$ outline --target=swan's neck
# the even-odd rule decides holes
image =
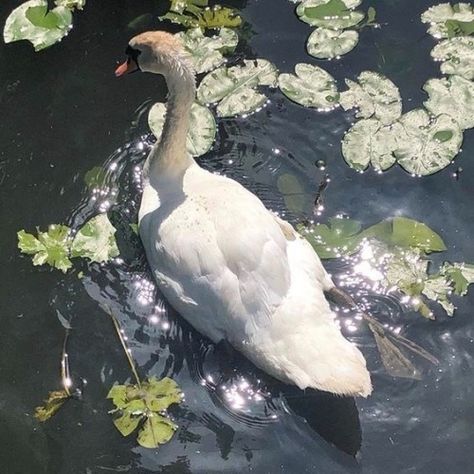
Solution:
[[[168,72],[163,74],[169,90],[166,117],[161,138],[153,147],[146,161],[144,168],[144,179],[153,186],[161,178],[182,177],[186,169],[195,162],[186,150],[186,139],[189,128],[190,110],[195,97],[195,77],[191,68],[185,64],[178,62],[169,68]]]

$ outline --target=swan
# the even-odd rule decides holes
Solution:
[[[311,388],[341,395],[366,397],[372,392],[371,378],[360,350],[342,335],[323,292],[333,289],[334,284],[311,245],[288,223],[266,208],[259,198],[235,181],[202,169],[186,151],[186,138],[189,127],[190,109],[195,97],[195,73],[178,38],[166,32],[154,31],[140,34],[131,39],[126,50],[127,60],[116,69],[116,76],[139,70],[164,75],[168,89],[167,113],[161,140],[154,145],[146,160],[143,170],[143,191],[139,213],[139,232],[148,261],[158,286],[170,304],[198,331],[216,343],[226,341],[258,367],[282,382],[295,385],[301,389]]]

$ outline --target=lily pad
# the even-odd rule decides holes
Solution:
[[[441,68],[442,74],[458,75],[470,80],[474,79],[474,37],[463,36],[445,40],[439,43],[431,52],[431,56],[437,61],[442,61]]]
[[[54,44],[62,39],[68,33],[72,26],[72,14],[69,8],[62,6],[58,6],[48,12],[48,4],[47,0],[29,0],[12,11],[6,20],[3,34],[5,43],[8,43],[21,40],[27,40],[32,43],[36,51],[44,49]]]
[[[368,118],[373,117],[377,119],[384,125],[389,125],[395,121],[401,116],[402,104],[399,91],[395,84],[385,77],[377,73],[369,71],[363,71],[358,78],[358,83],[346,79],[346,83],[349,89],[340,94],[340,104],[346,110],[357,107],[358,111],[355,117],[362,118]]]
[[[474,27],[474,12],[472,6],[467,3],[459,3],[452,5],[449,3],[443,3],[431,7],[421,15],[421,21],[430,25],[428,31],[434,38],[447,38],[459,35],[472,34],[468,32]]]
[[[459,151],[463,138],[462,133],[456,120],[445,114],[432,118],[422,109],[416,109],[405,114],[399,121],[405,131],[399,139],[395,155],[399,164],[409,173],[420,176],[433,174],[449,165]]]
[[[161,444],[169,442],[177,428],[177,426],[168,419],[158,414],[153,414],[146,419],[138,435],[137,440],[140,445],[146,448],[156,448]]]
[[[297,226],[297,230],[313,247],[320,258],[324,259],[333,258],[337,258],[343,255],[350,255],[356,253],[359,249],[359,245],[362,239],[360,233],[361,227],[360,223],[351,219],[335,218],[330,219],[328,225],[324,224],[318,224],[308,227],[301,224]]]
[[[216,129],[216,123],[213,115],[208,108],[195,102],[191,108],[190,127],[187,138],[187,150],[191,155],[196,157],[204,154],[209,151],[215,141]],[[148,121],[150,128],[158,140],[160,140],[166,116],[166,105],[162,103],[155,103],[149,112]]]
[[[200,28],[194,28],[177,34],[182,39],[185,49],[190,57],[197,73],[202,73],[210,71],[222,65],[225,61],[223,54],[233,52],[238,43],[238,36],[233,30],[226,28],[221,28],[217,34],[211,37],[205,36]]]
[[[338,94],[336,83],[333,77],[320,67],[304,63],[300,63],[295,66],[296,75],[283,73],[278,76],[278,84],[281,90],[290,100],[307,107],[313,107],[324,110],[330,110],[335,108],[338,104],[339,92]]]
[[[275,66],[267,60],[261,59],[244,60],[244,65],[240,66],[226,67],[221,67],[207,74],[203,79],[197,91],[197,98],[201,104],[207,104],[219,102],[217,109],[217,114],[223,117],[228,117],[246,114],[255,111],[265,103],[267,99],[265,95],[255,90],[256,86],[276,86],[278,72]]]
[[[71,250],[71,256],[87,258],[94,262],[103,262],[108,261],[119,255],[119,250],[115,238],[115,234],[116,230],[110,222],[108,218],[107,214],[103,213],[96,216],[89,220],[77,233],[72,243]]]
[[[428,100],[424,102],[425,107],[434,115],[447,114],[456,120],[462,130],[474,127],[474,83],[462,77],[454,75],[447,78],[439,79],[431,79],[426,82],[423,88],[429,96]]]
[[[68,269],[72,267],[72,263],[69,258],[70,231],[69,227],[62,225],[50,225],[47,232],[38,231],[37,238],[33,235],[27,233],[23,230],[18,232],[18,247],[22,253],[33,255],[33,265],[41,265],[48,264],[53,267],[58,269],[65,273]]]
[[[336,30],[341,30],[355,26],[363,20],[365,16],[363,12],[351,10],[354,6],[359,4],[360,2],[348,0],[306,0],[297,6],[296,12],[301,20],[311,25]]]
[[[307,50],[310,55],[319,59],[326,59],[337,58],[351,51],[357,44],[359,40],[359,35],[356,31],[352,30],[341,31],[337,30],[333,30],[326,28],[316,28],[309,37],[307,41]]]
[[[397,147],[397,137],[402,129],[399,123],[395,123],[389,126],[383,126],[380,121],[373,119],[367,119],[356,122],[345,135],[342,144],[342,153],[346,162],[353,168],[359,171],[365,170],[370,163],[376,170],[384,171],[390,168],[396,161],[394,152]]]

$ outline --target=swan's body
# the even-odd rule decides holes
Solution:
[[[164,74],[170,91],[167,116],[161,141],[151,152],[144,167],[144,189],[139,215],[140,234],[150,266],[159,287],[172,306],[191,324],[215,343],[226,339],[256,365],[278,379],[302,388],[310,387],[340,394],[367,396],[371,391],[370,377],[363,357],[357,348],[342,336],[323,293],[334,286],[313,249],[290,225],[267,210],[259,199],[235,181],[203,170],[186,154],[185,141],[189,120],[189,109],[194,98],[194,75],[189,67],[175,38],[165,33],[155,32],[141,34],[130,42],[131,47],[140,52],[139,62],[141,69]]]

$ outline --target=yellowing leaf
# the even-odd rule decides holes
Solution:
[[[70,398],[70,395],[64,390],[59,391],[53,391],[49,392],[48,399],[46,399],[44,405],[36,407],[34,416],[42,423],[50,418],[59,410],[66,400]]]
[[[137,440],[140,445],[146,448],[156,448],[161,444],[167,443],[172,437],[177,428],[177,426],[168,419],[160,415],[153,414],[147,418],[142,428],[139,432]]]

